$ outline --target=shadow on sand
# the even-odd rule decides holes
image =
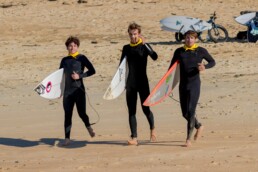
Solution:
[[[127,146],[127,142],[125,140],[119,141],[91,141],[71,140],[71,144],[68,146],[63,146],[62,144],[64,140],[63,139],[55,138],[43,138],[37,141],[34,141],[17,138],[4,138],[0,137],[0,145],[4,145],[7,146],[24,148],[37,146],[42,145],[47,145],[51,147],[57,147],[70,149],[75,148],[79,148],[84,147],[88,145],[112,145],[123,146]],[[163,141],[151,142],[147,140],[140,140],[138,146],[142,145],[161,146],[180,146],[185,142],[181,141]]]
[[[37,146],[42,145],[47,145],[51,147],[70,148],[77,148],[84,147],[90,144],[93,145],[116,145],[125,146],[127,142],[123,141],[91,141],[71,140],[71,144],[68,146],[63,146],[62,144],[64,140],[63,139],[55,138],[43,138],[37,141],[28,140],[17,138],[6,138],[0,137],[0,145],[4,145],[7,146],[24,148]]]

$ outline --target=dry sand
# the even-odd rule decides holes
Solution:
[[[0,62],[0,71],[1,75],[0,90],[0,172],[71,171],[143,171],[189,171],[194,172],[207,171],[222,172],[226,171],[245,172],[258,172],[258,93],[258,44],[249,43],[234,39],[238,31],[247,29],[235,22],[233,17],[239,15],[241,10],[257,10],[258,0],[228,0],[224,1],[204,0],[133,0],[89,0],[85,3],[78,4],[76,0],[58,0],[54,1],[40,0],[0,0],[0,31],[1,35],[0,44],[1,57]],[[159,59],[154,62],[149,59],[148,72],[151,89],[155,85],[167,69],[174,50],[183,45],[175,42],[174,34],[160,29],[159,20],[170,15],[186,15],[207,20],[214,10],[218,15],[217,23],[222,25],[228,30],[230,38],[228,42],[220,43],[199,43],[208,50],[218,63],[215,67],[202,73],[202,90],[197,112],[198,117],[205,127],[203,135],[199,141],[193,144],[191,148],[182,148],[186,135],[186,122],[181,116],[179,103],[169,98],[160,104],[152,107],[155,116],[158,139],[158,143],[148,143],[149,131],[147,122],[139,106],[137,115],[140,145],[135,147],[126,145],[126,141],[129,137],[129,129],[127,111],[124,94],[114,101],[104,101],[102,97],[114,73],[119,62],[122,46],[129,42],[126,30],[129,23],[135,21],[143,26],[143,34],[159,55]],[[77,35],[81,40],[80,52],[87,55],[94,65],[97,71],[95,75],[84,80],[91,105],[96,109],[100,116],[100,122],[93,126],[97,134],[94,140],[90,138],[75,110],[74,112],[72,134],[73,143],[70,147],[64,148],[58,146],[59,142],[63,140],[63,117],[62,100],[49,101],[38,96],[33,89],[43,78],[58,68],[61,58],[67,54],[64,44],[66,38],[71,35]],[[98,121],[98,117],[91,106],[87,103],[87,111],[92,122]],[[178,94],[175,90],[174,97],[178,100]]]

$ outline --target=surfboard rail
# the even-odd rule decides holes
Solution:
[[[180,74],[180,70],[179,61],[176,61],[170,68],[163,76],[153,89],[150,94],[144,102],[143,105],[146,106],[153,106],[163,101],[166,97],[170,95],[170,94],[174,89],[178,83],[179,81]]]
[[[62,68],[54,72],[49,75],[34,88],[34,91],[39,95],[44,98],[49,99],[55,99],[61,97],[63,94],[65,82],[64,73],[64,69]]]
[[[116,98],[120,96],[125,89],[127,76],[128,74],[127,59],[126,55],[123,60],[119,66],[116,72],[111,81],[111,82],[103,96],[103,99],[107,100],[111,100]]]
[[[248,26],[253,19],[254,19],[258,12],[252,12],[250,13],[246,13],[239,16],[235,18],[235,21],[240,24],[243,25]]]
[[[197,32],[201,32],[205,30],[208,30],[212,28],[212,25],[209,23],[198,18],[196,18],[185,16],[171,16],[160,20],[161,28],[164,30],[172,32],[178,32],[183,33],[183,34],[189,30],[193,30]]]

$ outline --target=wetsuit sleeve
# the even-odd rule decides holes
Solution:
[[[88,58],[84,56],[83,60],[83,64],[88,70],[85,72],[81,74],[80,73],[80,78],[88,77],[96,73],[95,69],[92,64],[88,59]]]
[[[148,43],[145,43],[144,45],[148,53],[148,55],[150,55],[153,60],[157,60],[158,59],[158,55],[157,54]]]
[[[215,61],[211,55],[209,54],[207,50],[203,48],[202,51],[203,60],[204,58],[208,63],[209,64],[205,64],[205,68],[208,69],[214,67],[216,63],[215,62]]]
[[[176,49],[173,56],[171,60],[171,62],[168,69],[169,70],[174,63],[178,60],[179,54],[179,49]]]

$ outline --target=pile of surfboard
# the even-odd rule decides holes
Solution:
[[[174,32],[182,33],[183,34],[189,30],[193,30],[197,32],[201,32],[205,30],[208,30],[212,28],[212,25],[209,23],[200,19],[196,18],[189,17],[185,16],[171,16],[166,18],[165,18],[160,21],[162,29],[167,31]]]

